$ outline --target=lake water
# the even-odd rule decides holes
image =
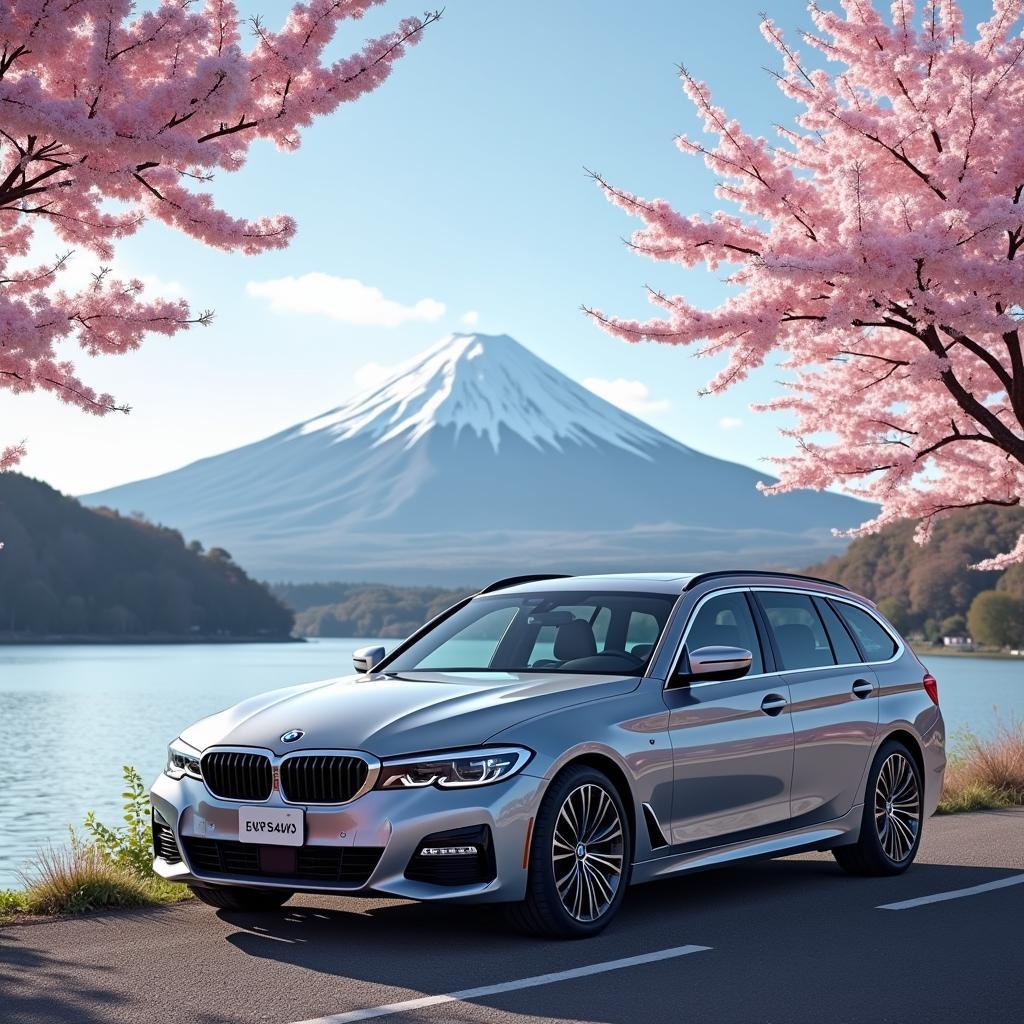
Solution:
[[[166,745],[189,723],[254,694],[277,687],[350,674],[352,651],[372,641],[351,639],[275,645],[157,646],[0,646],[0,887],[18,885],[18,870],[41,844],[64,842],[70,822],[79,826],[88,810],[95,810],[108,824],[120,824],[121,765],[136,765],[148,786],[163,767]],[[992,731],[998,719],[1024,718],[1024,661],[932,656],[926,660],[939,681],[942,708],[951,734],[965,726],[983,735]]]

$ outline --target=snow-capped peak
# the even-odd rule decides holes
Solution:
[[[297,428],[300,435],[326,431],[340,441],[369,431],[377,445],[398,438],[409,448],[435,427],[454,427],[456,436],[465,430],[489,439],[496,452],[500,446],[503,429],[537,447],[550,446],[560,450],[564,442],[591,445],[601,441],[646,457],[653,446],[677,443],[566,377],[506,335],[452,334],[402,365],[381,384]]]

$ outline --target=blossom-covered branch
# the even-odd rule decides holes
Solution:
[[[783,69],[774,76],[781,91],[802,108],[794,127],[779,127],[779,144],[753,137],[713,101],[709,89],[683,68],[681,81],[715,144],[680,137],[679,149],[700,156],[720,179],[717,195],[736,209],[706,217],[683,217],[666,202],[638,197],[594,176],[609,200],[644,222],[629,243],[640,254],[686,267],[733,265],[728,281],[739,290],[715,310],[701,310],[681,297],[650,293],[660,315],[642,322],[587,310],[607,330],[622,339],[697,346],[699,355],[728,353],[728,363],[707,386],[715,392],[743,378],[780,352],[791,375],[783,394],[760,407],[792,414],[796,454],[778,459],[781,479],[768,492],[839,485],[882,506],[878,515],[855,532],[874,532],[897,517],[919,518],[918,539],[925,541],[936,516],[978,504],[1020,505],[1024,491],[1024,356],[1020,326],[1024,296],[1024,143],[1018,122],[1024,103],[1024,0],[993,0],[991,16],[969,40],[956,0],[926,0],[919,12],[912,0],[895,0],[886,18],[867,0],[843,0],[840,13],[810,5],[813,28],[802,39],[838,70],[811,68],[770,19],[762,21],[762,34],[779,52]],[[1014,550],[981,564],[989,569],[1024,560],[1024,536]]]
[[[283,213],[247,219],[226,213],[202,187],[217,172],[239,170],[253,141],[264,137],[285,151],[298,148],[301,130],[347,101],[352,102],[381,85],[396,62],[441,12],[401,21],[395,31],[367,42],[359,52],[329,63],[323,57],[342,22],[359,17],[382,0],[317,0],[292,7],[280,31],[271,31],[259,18],[243,23],[230,0],[166,0],[138,15],[131,0],[80,0],[73,4],[12,0],[0,6],[0,386],[16,392],[46,390],[89,412],[100,414],[128,407],[91,388],[58,353],[59,344],[72,339],[90,354],[117,354],[137,348],[150,333],[170,334],[210,320],[210,311],[192,315],[185,301],[144,297],[141,282],[100,272],[89,287],[73,293],[59,287],[69,252],[45,265],[26,267],[36,226],[45,222],[60,239],[111,261],[116,241],[135,233],[148,218],[157,219],[211,246],[253,254],[288,245],[296,227]],[[0,470],[14,464],[23,450],[19,443],[0,450]],[[242,46],[246,27],[252,44]]]

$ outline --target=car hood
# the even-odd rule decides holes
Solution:
[[[258,746],[282,754],[290,750],[334,748],[360,750],[382,757],[475,745],[524,720],[587,701],[630,692],[640,684],[637,677],[525,673],[409,672],[396,675],[360,675],[264,693],[198,722],[182,733],[182,739],[199,750],[215,745]],[[299,742],[284,744],[280,737],[293,728],[304,732]]]

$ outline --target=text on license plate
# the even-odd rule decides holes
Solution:
[[[304,813],[301,809],[245,807],[239,809],[238,836],[240,841],[268,845],[301,846],[304,841]]]

